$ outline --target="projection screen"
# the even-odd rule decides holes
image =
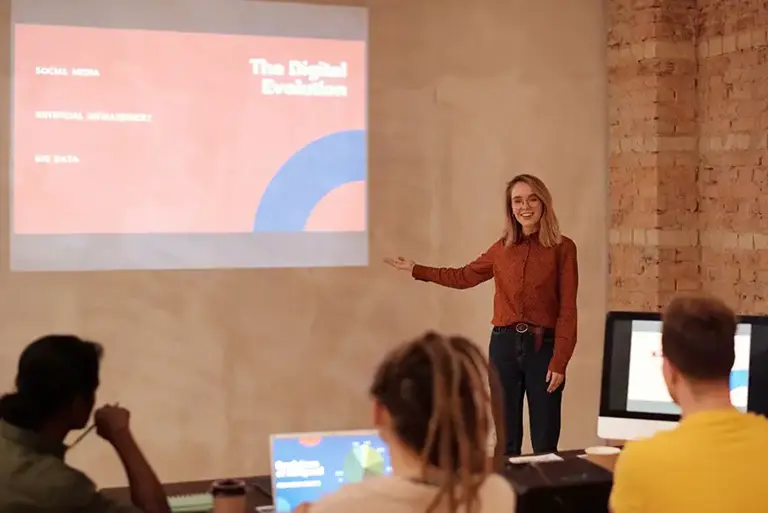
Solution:
[[[13,59],[11,160],[11,269],[17,271],[57,271],[342,266],[359,266],[368,264],[367,115],[367,11],[361,8],[234,0],[13,0]]]

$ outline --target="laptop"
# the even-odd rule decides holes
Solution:
[[[345,484],[358,482],[369,477],[383,476],[392,474],[391,460],[388,449],[375,430],[280,434],[270,435],[271,480],[273,507],[269,509],[278,513],[291,512],[301,503],[314,502],[324,496],[337,490]],[[259,511],[269,511],[266,507]]]

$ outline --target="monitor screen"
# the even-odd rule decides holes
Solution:
[[[661,429],[673,427],[679,419],[680,410],[668,393],[662,373],[661,334],[661,316],[657,313],[611,312],[608,316],[606,326],[599,428],[600,438],[630,439],[652,434]],[[768,378],[766,363],[768,356],[768,317],[742,316],[739,322],[735,339],[735,359],[730,378],[731,402],[740,410],[768,414],[768,392],[764,384]]]
[[[661,332],[661,321],[643,320],[630,320],[629,360],[627,382],[626,410],[630,412],[662,413],[679,414],[680,410],[669,395],[662,373]],[[748,401],[748,386],[752,325],[739,323],[735,340],[735,361],[732,369],[730,382],[732,404],[746,412]]]
[[[358,482],[368,477],[389,475],[392,471],[388,448],[375,431],[343,431],[330,433],[315,433],[272,435],[271,440],[273,499],[276,512],[292,512],[300,503],[312,503],[325,495],[335,491],[344,484]]]

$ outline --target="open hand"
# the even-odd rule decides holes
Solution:
[[[400,256],[396,258],[385,258],[384,262],[398,270],[411,272],[413,270],[415,263],[413,260],[406,259]]]
[[[547,392],[552,393],[556,391],[563,383],[565,378],[564,374],[548,371],[546,377],[546,382],[548,383]]]

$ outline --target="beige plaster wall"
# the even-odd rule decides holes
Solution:
[[[367,425],[368,411],[365,393],[375,362],[392,345],[432,327],[469,334],[484,346],[488,341],[492,285],[461,293],[416,283],[378,263],[384,256],[402,254],[431,264],[461,264],[493,242],[501,227],[501,188],[516,172],[536,172],[550,184],[565,233],[578,243],[582,279],[580,343],[569,372],[565,406],[564,448],[594,443],[607,275],[605,38],[600,0],[472,0],[376,0],[337,2],[371,7],[370,117],[371,265],[367,268],[32,274],[11,274],[8,270],[8,208],[0,209],[0,379],[9,386],[20,349],[35,336],[48,332],[73,332],[102,341],[107,349],[101,398],[131,407],[136,433],[164,481],[267,472],[268,466],[267,435],[271,432],[358,427]],[[70,454],[71,462],[89,472],[102,486],[125,483],[114,454],[94,436]],[[0,97],[9,98],[9,0],[0,0]],[[0,202],[8,201],[9,103],[0,101]]]

